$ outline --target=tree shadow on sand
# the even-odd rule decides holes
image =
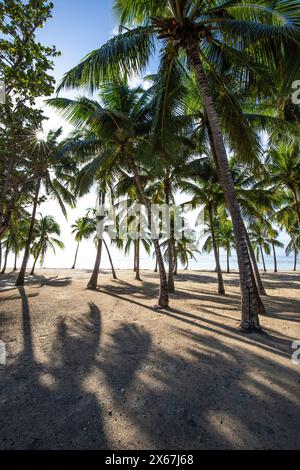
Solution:
[[[298,394],[297,374],[273,360],[245,350],[239,351],[235,344],[228,346],[220,339],[202,334],[174,328],[174,333],[186,338],[189,342],[183,353],[175,350],[169,352],[162,346],[152,347],[151,354],[145,359],[144,365],[135,376],[125,394],[117,394],[114,398],[114,408],[129,417],[129,421],[137,430],[135,436],[142,443],[138,448],[157,449],[272,449],[296,449],[299,445],[300,406]],[[114,337],[114,342],[104,362],[107,381],[112,386],[124,383],[124,378],[119,382],[120,375],[128,366],[128,357],[124,352],[124,337],[129,333],[126,329],[122,333],[118,332]],[[132,334],[140,339],[136,343],[144,344],[143,337],[148,343],[149,337],[145,331],[143,336]]]
[[[166,325],[166,334],[158,334],[158,341],[154,342],[146,328],[124,322],[105,337],[105,344],[100,347],[102,329],[100,310],[92,303],[86,315],[77,319],[59,321],[46,363],[39,362],[35,357],[29,303],[24,289],[20,289],[23,317],[23,350],[13,363],[0,371],[1,381],[0,424],[1,428],[0,449],[111,449],[111,433],[113,429],[113,442],[119,442],[119,448],[160,449],[288,449],[299,448],[300,405],[299,400],[299,373],[287,365],[286,340],[275,343],[256,334],[246,339],[231,328],[216,321],[204,319],[196,326],[193,318],[178,310],[163,312],[175,321]],[[103,394],[104,386],[111,399],[112,418],[103,414],[104,404]],[[87,392],[83,384],[91,372],[93,375],[92,392]]]
[[[82,384],[95,363],[98,350],[99,340],[101,333],[101,324],[100,311],[94,304],[90,304],[89,314],[83,319],[67,326],[64,320],[59,321],[49,360],[46,364],[40,362],[35,358],[32,337],[30,313],[28,299],[24,288],[19,288],[22,301],[23,331],[23,349],[13,364],[1,369],[1,394],[3,398],[0,405],[0,423],[1,429],[0,448],[5,449],[105,449],[107,445],[105,435],[102,427],[101,412],[99,404],[94,395],[85,391]]]
[[[25,279],[25,285],[30,287],[35,286],[42,288],[46,286],[53,287],[65,287],[72,284],[73,279],[69,276],[65,277],[61,277],[57,276],[48,277],[40,275],[29,276],[27,272]],[[17,272],[13,272],[5,275],[0,275],[0,293],[10,291],[17,290],[15,284],[18,274]]]

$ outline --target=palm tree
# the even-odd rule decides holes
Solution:
[[[297,262],[298,256],[300,249],[300,230],[298,224],[297,217],[294,210],[293,210],[291,205],[283,205],[285,206],[274,215],[279,224],[281,228],[285,229],[290,238],[290,241],[287,246],[285,251],[287,256],[290,256],[293,252],[294,256],[294,271],[298,270],[297,269]]]
[[[107,229],[104,224],[109,222],[107,213],[105,209],[106,199],[107,179],[105,183],[103,180],[101,185],[102,191],[100,190],[101,205],[99,209],[87,209],[87,216],[89,219],[91,233],[95,233],[94,241],[97,248],[97,252],[94,270],[88,285],[88,289],[93,290],[97,288],[98,281],[98,277],[102,256],[103,244],[106,250],[109,260],[111,267],[114,280],[117,280],[117,277],[112,258],[109,248],[104,236]]]
[[[85,216],[77,219],[75,223],[72,225],[71,230],[72,228],[72,233],[75,237],[76,243],[77,241],[77,246],[75,256],[74,263],[71,269],[73,270],[75,269],[78,255],[80,243],[84,240],[86,240],[91,237],[91,236],[95,231],[95,224],[91,223],[91,220],[87,215]]]
[[[56,199],[58,202],[66,218],[67,216],[65,207],[65,203],[74,206],[74,197],[66,187],[67,175],[67,170],[72,171],[75,169],[66,158],[58,158],[58,150],[59,146],[57,140],[61,134],[62,130],[58,129],[57,131],[50,131],[44,141],[37,140],[34,145],[31,157],[31,172],[34,178],[32,185],[32,210],[28,236],[25,248],[22,265],[16,282],[16,286],[23,286],[25,282],[25,276],[30,253],[31,246],[33,239],[36,220],[36,216],[39,203],[44,201],[46,197],[41,197],[41,190],[44,189],[46,195]]]
[[[197,244],[188,238],[184,236],[179,239],[175,240],[173,245],[174,261],[174,275],[177,276],[178,274],[178,261],[186,271],[189,267],[189,264],[191,260],[197,261],[196,254],[199,254],[199,250]],[[168,252],[169,246],[167,240],[160,245],[165,249],[165,256],[166,261],[168,258]]]
[[[292,253],[294,253],[294,267],[293,269],[296,273],[297,267],[297,263],[298,255],[300,251],[300,229],[296,226],[295,226],[289,230],[290,240],[286,248],[286,255],[288,256]]]
[[[262,226],[260,222],[257,222],[252,224],[249,230],[249,235],[251,242],[254,246],[256,252],[256,256],[258,263],[261,257],[263,265],[264,272],[268,272],[267,271],[265,260],[264,253],[269,256],[271,254],[271,250],[270,243],[267,230],[265,226]]]
[[[278,271],[277,257],[276,252],[276,248],[284,248],[284,244],[277,239],[279,235],[279,232],[270,225],[271,226],[267,227],[268,233],[268,241],[270,244],[272,248],[274,263],[274,272],[277,273]]]
[[[7,266],[8,257],[10,249],[10,241],[8,236],[6,236],[2,243],[3,248],[5,248],[5,252],[4,259],[3,267],[1,273],[3,275],[5,274]]]
[[[283,140],[276,145],[271,146],[267,153],[266,163],[267,175],[273,186],[278,190],[286,190],[291,193],[293,200],[291,205],[297,216],[298,224],[300,229],[300,155],[299,144],[297,141],[291,142],[287,142]]]
[[[61,111],[63,115],[72,123],[82,128],[87,127],[94,135],[94,139],[81,143],[80,148],[90,152],[91,162],[80,171],[84,181],[92,182],[98,169],[105,167],[111,169],[120,166],[126,169],[133,177],[142,202],[146,209],[149,222],[152,216],[151,203],[146,196],[144,185],[139,171],[138,158],[145,150],[145,136],[149,130],[149,110],[147,106],[147,98],[140,88],[130,89],[126,80],[113,81],[102,86],[100,94],[101,103],[83,98],[74,101],[61,98],[52,99],[47,102]],[[160,290],[158,302],[159,307],[168,307],[169,301],[167,277],[158,239],[152,239],[158,262],[160,277]]]
[[[56,251],[55,248],[63,249],[64,245],[62,241],[54,236],[60,236],[61,234],[60,226],[52,216],[42,216],[37,222],[35,228],[35,239],[31,248],[31,252],[34,257],[34,263],[30,275],[34,277],[37,262],[40,260],[41,265],[43,265],[46,253],[50,248],[55,255]]]
[[[227,273],[230,273],[230,260],[232,249],[235,249],[235,239],[233,229],[232,221],[221,216],[219,223],[217,227],[217,233],[218,245],[226,251],[227,263]]]
[[[91,53],[76,67],[66,74],[60,87],[78,87],[86,85],[93,90],[119,70],[129,73],[141,71],[148,63],[157,43],[161,43],[161,63],[160,72],[164,75],[166,86],[166,93],[171,82],[170,77],[183,72],[178,61],[185,53],[187,64],[195,74],[212,135],[213,149],[225,198],[230,211],[236,238],[242,296],[242,316],[241,329],[246,330],[260,330],[258,315],[265,311],[258,293],[249,257],[242,219],[229,166],[219,118],[214,99],[213,87],[220,77],[220,71],[226,69],[228,73],[240,77],[250,76],[255,85],[255,77],[261,83],[262,70],[268,68],[271,73],[275,73],[277,51],[280,46],[283,54],[299,33],[300,8],[298,2],[290,1],[252,3],[245,7],[244,2],[214,2],[205,0],[200,2],[169,0],[154,0],[150,2],[125,0],[115,0],[115,6],[120,16],[121,23],[126,26],[125,31],[112,39],[98,50]]]
[[[141,281],[140,270],[140,258],[142,245],[148,255],[150,255],[152,246],[151,235],[149,228],[148,218],[144,213],[139,192],[133,177],[122,171],[114,190],[116,195],[119,200],[116,204],[116,208],[118,212],[119,225],[127,224],[127,233],[117,239],[115,242],[119,249],[124,249],[126,256],[130,253],[132,246],[134,255],[134,270],[136,280]],[[148,175],[140,172],[144,169],[139,167],[140,174],[145,190],[147,198],[151,198],[151,188],[146,188]]]
[[[209,233],[211,237],[211,244],[214,254],[216,264],[216,268],[218,280],[218,291],[220,295],[225,295],[225,290],[222,272],[220,262],[219,249],[216,230],[217,228],[216,218],[218,209],[224,201],[223,195],[219,184],[217,172],[212,158],[201,159],[198,171],[198,177],[195,177],[194,182],[186,181],[181,184],[182,189],[187,193],[193,196],[191,203],[194,207],[200,206],[204,206],[204,217],[208,227]],[[204,251],[209,248],[209,241],[204,247]]]

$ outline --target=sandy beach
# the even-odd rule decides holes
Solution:
[[[86,271],[54,270],[40,270],[25,288],[14,289],[15,275],[2,276],[0,282],[0,338],[7,345],[7,365],[0,368],[0,449],[269,449],[299,449],[300,405],[300,367],[291,362],[292,342],[300,338],[300,274],[291,273],[262,275],[269,296],[265,300],[267,315],[260,319],[267,335],[242,335],[237,329],[240,318],[238,273],[225,275],[227,296],[217,296],[216,274],[210,272],[182,271],[177,280],[177,293],[172,295],[171,310],[154,311],[159,279],[152,271],[142,271],[143,283],[135,281],[132,271],[118,271],[119,281],[112,281],[110,272],[99,275],[99,291],[94,292],[85,290],[90,273]]]

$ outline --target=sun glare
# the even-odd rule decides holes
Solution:
[[[45,135],[43,131],[42,130],[38,130],[36,133],[36,139],[40,142],[44,141],[45,139]]]

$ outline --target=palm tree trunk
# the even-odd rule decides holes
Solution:
[[[35,275],[35,271],[36,265],[38,261],[40,254],[39,252],[38,255],[35,257],[33,266],[31,271],[30,276],[34,276]]]
[[[156,261],[155,268],[154,272],[157,273],[158,271],[158,267],[157,258]]]
[[[152,240],[154,247],[158,265],[160,281],[160,289],[158,303],[158,307],[165,308],[169,306],[169,298],[167,277],[159,242],[156,238]],[[152,216],[151,205],[148,199],[145,194],[144,188],[137,168],[133,158],[128,155],[128,164],[134,176],[135,181],[142,200],[146,208],[149,222],[150,224]]]
[[[189,59],[194,69],[212,133],[215,152],[217,158],[220,176],[220,181],[223,188],[225,198],[231,215],[236,241],[240,276],[241,296],[241,308],[242,312],[241,327],[241,331],[261,331],[259,319],[259,314],[265,313],[264,306],[259,295],[253,272],[245,238],[243,222],[235,191],[233,179],[231,174],[218,116],[211,94],[206,76],[200,58],[198,44],[196,41],[193,45],[189,46],[188,51]]]
[[[2,263],[2,243],[0,239],[0,269],[1,271]]]
[[[174,276],[177,277],[178,275],[178,257],[176,251],[176,247],[173,239],[173,248],[174,264]]]
[[[17,270],[17,262],[18,254],[16,250],[14,258],[14,267],[13,271],[16,272]]]
[[[77,261],[78,255],[79,250],[80,242],[78,242],[77,245],[75,256],[74,263],[71,269],[71,270],[75,270]]]
[[[134,278],[138,281],[141,281],[140,274],[140,238],[137,238],[139,239],[135,241],[136,251],[136,278]]]
[[[30,249],[33,237],[37,209],[40,189],[41,185],[41,180],[38,180],[34,199],[33,204],[33,208],[31,217],[31,221],[29,231],[26,245],[22,264],[16,283],[16,286],[19,287],[24,286],[25,282],[25,276],[28,262],[30,254]]]
[[[88,283],[87,288],[89,290],[97,290],[98,284],[98,279],[101,261],[102,256],[103,238],[102,236],[102,238],[98,238],[97,248],[97,252],[93,271],[90,279]],[[105,193],[103,192],[101,199],[102,206],[106,205],[105,204]],[[103,218],[101,219],[104,219],[104,215]]]
[[[175,262],[174,271],[174,276],[176,276],[177,278],[178,274],[178,262],[176,258]]]
[[[261,243],[259,246],[262,259],[264,272],[267,272],[265,261],[264,255]]]
[[[218,293],[221,295],[225,295],[225,289],[224,285],[222,272],[220,264],[219,252],[216,239],[215,229],[213,217],[212,207],[208,207],[209,216],[209,220],[211,233],[214,252],[215,257],[216,265],[218,280]]]
[[[260,295],[265,296],[267,296],[267,294],[262,281],[259,270],[256,258],[250,238],[247,230],[244,226],[246,240],[249,254],[251,259],[251,261],[255,276],[258,288]]]
[[[168,224],[170,232],[168,240],[168,289],[170,293],[175,293],[174,267],[173,245],[174,233],[173,235],[174,230],[171,226],[172,224],[170,216],[170,193],[171,191],[169,179],[165,179],[164,184],[165,202],[167,206],[168,214]]]
[[[137,245],[135,240],[134,242],[134,273],[138,272],[137,271]]]
[[[109,260],[111,267],[114,281],[118,279],[115,271],[112,259],[110,252],[110,251],[107,244],[105,240],[103,238],[103,242],[105,246],[109,259]]]
[[[297,269],[297,248],[294,244],[294,270],[296,273]]]
[[[17,153],[12,151],[12,155],[6,161],[6,169],[4,178],[1,180],[3,181],[2,186],[0,192],[0,233],[1,235],[6,225],[5,222],[5,216],[4,211],[6,195],[7,195],[9,189],[11,176],[15,165],[16,157]]]
[[[98,277],[100,268],[102,253],[102,246],[103,244],[101,239],[99,239],[98,242],[97,249],[97,253],[94,267],[92,275],[88,284],[87,287],[88,290],[97,290],[98,282]]]
[[[230,271],[230,257],[229,250],[227,250],[227,272],[229,275]]]
[[[273,254],[274,260],[274,272],[276,273],[278,272],[277,263],[277,259],[275,246],[273,242],[272,243]]]
[[[171,239],[169,239],[168,242],[168,264],[169,268],[168,273],[168,288],[170,293],[175,293],[175,288],[174,269],[174,263],[173,248],[173,244]]]
[[[3,268],[1,272],[2,275],[4,275],[6,271],[8,258],[9,250],[10,249],[9,244],[7,244],[5,253],[4,262]]]

